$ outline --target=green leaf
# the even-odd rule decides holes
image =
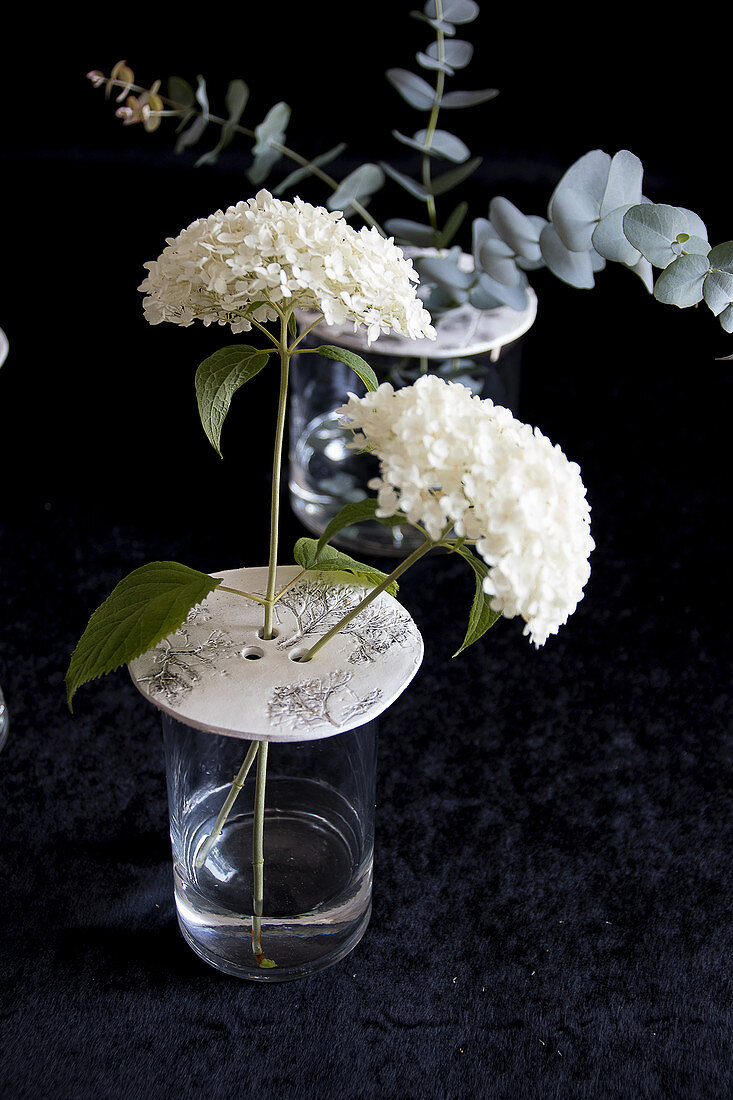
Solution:
[[[356,352],[330,345],[324,345],[314,349],[317,353],[329,359],[342,362],[356,373],[368,391],[373,392],[378,388],[378,380],[372,368]]]
[[[220,580],[176,562],[162,561],[145,564],[124,578],[92,616],[72,655],[66,676],[67,698],[70,710],[73,696],[80,686],[133,660],[153,647],[181,626],[192,607],[199,603],[220,584]]]
[[[360,582],[373,587],[384,581],[388,575],[377,569],[357,561],[348,555],[329,546],[323,547],[319,553],[317,541],[311,538],[303,537],[296,542],[294,549],[294,560],[304,569],[323,571],[343,571],[353,574]],[[394,597],[398,590],[398,583],[394,580],[385,590]]]
[[[329,541],[340,531],[347,527],[360,522],[375,521],[391,526],[403,524],[409,522],[402,513],[388,517],[377,517],[375,513],[378,507],[378,502],[376,498],[367,498],[360,501],[351,502],[344,506],[338,514],[331,520],[318,540],[316,551],[318,555]]]
[[[232,398],[238,389],[262,370],[266,364],[270,353],[245,345],[232,345],[219,350],[202,362],[196,371],[195,384],[199,413],[204,430],[213,447],[221,457],[220,440],[222,426],[228,412]]]
[[[470,613],[468,629],[460,647],[453,656],[457,656],[486,633],[489,628],[493,626],[501,616],[501,612],[492,610],[490,606],[491,596],[483,589],[483,581],[489,572],[488,566],[468,548],[461,545],[455,549],[473,569],[476,580],[475,594]]]

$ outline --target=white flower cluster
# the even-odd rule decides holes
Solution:
[[[588,558],[594,544],[590,534],[590,510],[577,463],[569,462],[561,450],[539,432],[515,419],[508,410],[471,394],[466,387],[427,374],[411,386],[396,390],[386,383],[360,399],[352,395],[339,412],[349,418],[356,445],[370,450],[380,459],[380,476],[369,483],[378,492],[378,515],[385,517],[401,510],[412,523],[420,524],[434,540],[448,530],[472,540],[490,568],[483,587],[493,597],[491,607],[509,617],[520,615],[526,624],[524,632],[537,647],[558,630],[578,604],[590,573]]]
[[[231,326],[233,334],[251,330],[251,317],[261,322],[277,319],[275,306],[290,305],[321,312],[328,324],[366,325],[369,343],[388,330],[412,338],[435,338],[431,319],[414,290],[419,276],[392,239],[385,239],[374,228],[357,231],[348,225],[340,211],[330,212],[297,199],[292,203],[274,198],[263,189],[254,198],[194,222],[174,238],[170,238],[159,259],[145,264],[148,274],[139,289],[147,293],[142,306],[151,325],[167,321],[188,327],[194,320]],[[261,304],[248,315],[247,311],[255,303]]]

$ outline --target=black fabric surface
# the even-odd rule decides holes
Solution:
[[[451,661],[464,632],[474,582],[460,562],[435,556],[405,576],[400,595],[426,637],[426,658],[417,678],[381,723],[374,908],[367,936],[345,961],[309,979],[268,988],[229,978],[207,967],[184,944],[175,922],[159,719],[121,672],[81,690],[71,717],[62,692],[65,664],[90,612],[126,572],[149,559],[172,558],[208,571],[265,562],[272,379],[263,376],[224,429],[225,463],[212,454],[197,422],[191,377],[198,361],[225,341],[220,333],[145,326],[136,290],[142,263],[187,221],[249,193],[237,164],[199,173],[162,152],[170,142],[115,130],[109,105],[86,106],[90,91],[59,75],[56,93],[67,107],[35,131],[35,144],[17,139],[2,324],[11,338],[11,357],[0,372],[0,679],[11,714],[10,738],[0,758],[0,1095],[9,1098],[334,1098],[717,1098],[731,1095],[730,1026],[730,461],[731,364],[714,360],[732,350],[709,311],[662,308],[627,271],[605,271],[592,294],[570,290],[538,272],[539,320],[525,341],[521,411],[581,464],[593,511],[592,577],[570,623],[536,652],[514,622],[501,622],[480,644]],[[716,241],[731,235],[723,209],[724,173],[713,171],[697,132],[684,134],[688,158],[675,167],[659,150],[680,133],[668,116],[614,110],[587,123],[572,115],[573,96],[538,77],[514,116],[497,114],[496,156],[482,168],[476,188],[510,194],[528,210],[541,210],[562,168],[590,147],[631,145],[648,164],[654,199],[685,204],[703,214]],[[283,553],[303,532],[285,505],[282,526]],[[72,58],[80,71],[117,60],[91,54]],[[386,63],[406,63],[392,40],[384,44]],[[515,62],[501,55],[496,83]]]

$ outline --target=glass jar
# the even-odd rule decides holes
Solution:
[[[537,297],[529,290],[529,304],[523,312],[504,307],[484,312],[465,304],[443,315],[436,324],[437,339],[416,341],[385,333],[371,346],[349,326],[318,325],[303,339],[303,347],[315,348],[326,343],[346,347],[359,353],[372,367],[380,383],[389,382],[396,388],[413,383],[421,374],[430,373],[468,386],[472,391],[516,412],[519,398],[521,354],[521,338],[534,321]],[[345,364],[314,354],[293,357],[291,377],[289,483],[292,508],[305,527],[318,536],[345,504],[369,496],[368,481],[378,473],[378,462],[371,456],[348,448],[352,435],[335,411],[345,403],[349,392],[364,393],[363,384]],[[388,526],[372,521],[346,528],[332,540],[342,548],[378,555],[402,556],[417,548],[422,538],[412,527]],[[303,329],[309,324],[307,313],[298,318]]]
[[[164,713],[163,722],[176,906],[180,927],[187,942],[205,961],[226,973],[259,981],[282,981],[306,976],[334,964],[354,948],[367,928],[371,910],[377,719],[332,737],[272,744],[269,753],[264,823],[264,899],[261,932],[262,951],[276,966],[259,967],[252,948],[254,768],[249,773],[220,834],[199,868],[196,857],[210,833],[244,758],[249,743],[239,738],[198,730]]]

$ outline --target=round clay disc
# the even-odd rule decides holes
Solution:
[[[129,664],[131,676],[141,693],[162,711],[195,728],[249,740],[302,741],[332,736],[376,718],[400,695],[418,670],[423,656],[423,639],[410,615],[396,599],[382,592],[307,663],[296,661],[370,591],[347,573],[304,572],[297,566],[281,566],[277,572],[277,591],[299,577],[275,604],[274,626],[277,637],[262,641],[263,605],[239,595],[217,589],[191,611],[186,622],[154,648]],[[246,568],[216,573],[224,585],[255,595],[265,595],[267,568]]]

